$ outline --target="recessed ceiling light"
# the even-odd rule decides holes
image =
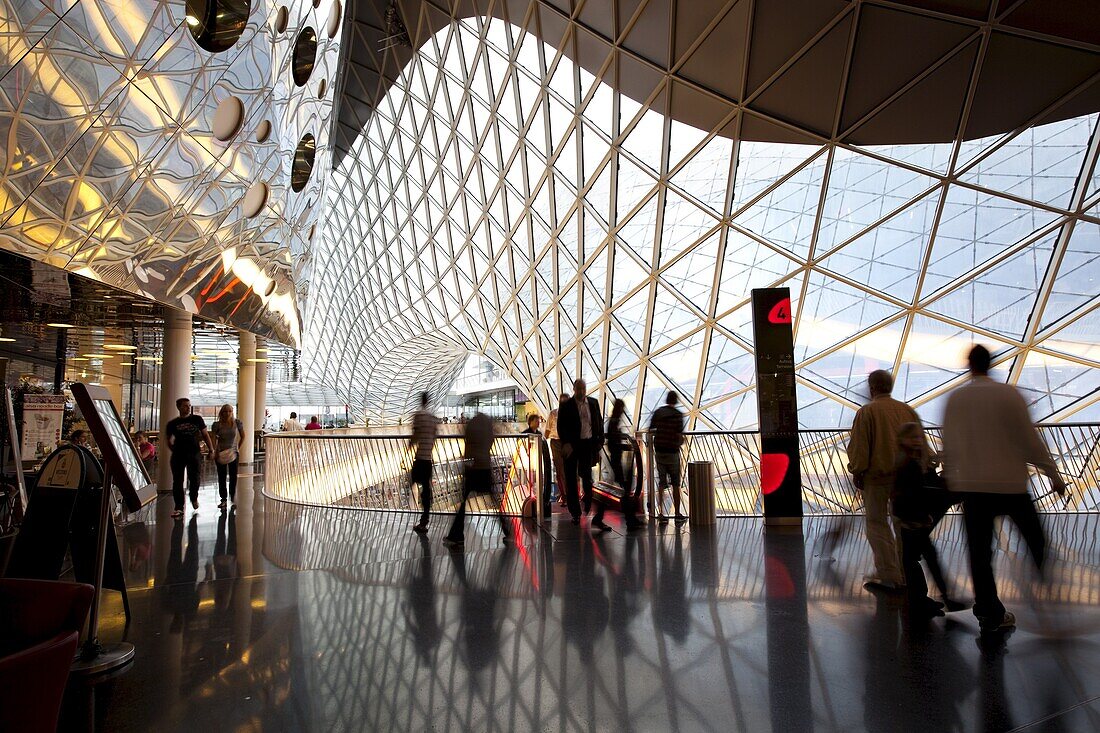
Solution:
[[[66,329],[75,327],[71,324],[60,322],[51,322],[46,324],[49,327],[58,328],[62,328]]]
[[[262,358],[250,358],[246,360],[249,362],[260,363],[268,363],[270,359]]]
[[[120,366],[133,366],[134,364],[134,362],[122,362],[121,361]]]
[[[105,344],[104,347],[105,349],[118,351],[136,351],[137,347],[132,345],[118,344]]]
[[[156,361],[157,358],[152,356],[140,356],[135,358],[138,361]]]
[[[72,357],[67,361],[78,362],[89,361],[89,359],[84,357]]]
[[[85,357],[97,359],[105,359],[114,358],[114,355],[109,354],[93,353],[86,353],[82,355]]]
[[[8,343],[17,341],[15,340],[17,339],[6,337],[0,337],[0,342]]]

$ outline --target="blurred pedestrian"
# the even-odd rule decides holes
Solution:
[[[871,401],[859,409],[854,418],[847,450],[849,460],[848,469],[853,477],[853,483],[862,496],[865,516],[865,531],[872,553],[876,572],[864,575],[865,584],[893,590],[901,588],[905,583],[901,567],[899,545],[889,514],[889,498],[894,488],[897,453],[897,438],[901,426],[907,423],[920,423],[920,419],[912,408],[905,403],[892,398],[893,378],[887,370],[874,370],[867,378]],[[932,456],[931,448],[925,443],[926,454]]]
[[[898,458],[892,502],[892,512],[901,544],[901,560],[910,611],[921,616],[943,615],[942,608],[953,612],[965,607],[952,599],[930,535],[951,504],[941,477],[936,473],[933,458],[926,450],[927,442],[920,423],[910,422],[902,425],[897,436]],[[942,603],[928,597],[928,587],[919,561],[923,558],[943,598]]]
[[[578,495],[581,483],[584,489],[583,501],[585,514],[591,512],[594,496],[592,469],[599,462],[603,441],[603,419],[597,399],[588,396],[584,379],[576,379],[574,383],[574,395],[559,406],[558,430],[562,443],[566,498],[573,524],[579,524],[581,507]],[[611,529],[603,521],[604,508],[601,502],[595,502],[597,508],[591,525],[602,531]]]
[[[423,533],[427,531],[431,504],[431,483],[433,468],[433,451],[438,429],[439,420],[428,408],[430,397],[429,392],[422,392],[420,398],[420,409],[414,413],[412,422],[413,432],[409,445],[415,452],[410,478],[410,494],[414,485],[420,484],[421,518],[413,528],[414,532]]]
[[[551,410],[548,417],[546,434],[549,441],[553,464],[555,481],[554,490],[558,503],[562,506],[566,505],[564,483],[565,473],[561,439],[559,435],[558,424],[560,409],[562,404],[570,399],[569,395],[562,393],[559,397],[558,407]]]
[[[1046,549],[1046,537],[1028,491],[1029,463],[1047,476],[1055,493],[1064,494],[1066,487],[1045,444],[1031,421],[1025,400],[1013,386],[995,381],[989,377],[991,354],[984,346],[975,345],[967,355],[971,380],[951,393],[946,405],[943,430],[945,467],[950,491],[961,493],[975,596],[974,612],[983,633],[1015,627],[1015,615],[1005,609],[998,596],[992,565],[992,548],[995,518],[1005,514],[1013,520],[1024,539],[1038,568],[1042,571]]]
[[[302,424],[298,421],[297,417],[298,417],[297,413],[292,411],[287,419],[282,422],[282,431],[301,431],[303,428]]]
[[[492,503],[496,506],[504,541],[508,542],[513,538],[501,505],[502,496],[498,496],[492,478],[491,448],[495,440],[494,426],[491,417],[478,411],[466,424],[464,438],[464,464],[463,495],[457,512],[448,535],[443,540],[444,544],[455,547],[464,545],[464,521],[468,497],[472,493],[490,494]]]
[[[629,455],[630,460],[633,460],[631,438],[624,432],[623,425],[626,406],[624,400],[616,399],[613,404],[606,430],[606,438],[609,460],[616,483],[622,491],[620,499],[620,508],[624,516],[626,527],[631,529],[640,525],[637,516],[632,489],[627,479],[623,463],[624,453]]]
[[[315,430],[319,430],[324,429],[320,421],[318,416],[314,415],[315,416],[311,416],[310,421],[306,425],[304,429],[310,431]]]
[[[542,435],[540,428],[542,417],[536,413],[527,414],[527,428],[522,431],[523,434],[540,436],[541,476],[543,477],[542,489],[543,517],[549,517],[551,510],[551,456],[548,441],[541,439]]]
[[[681,488],[682,478],[680,450],[684,442],[684,431],[685,421],[683,413],[677,408],[679,397],[675,391],[669,391],[664,405],[656,410],[651,418],[650,429],[653,434],[653,448],[658,479],[657,504],[660,521],[667,521],[667,516],[664,511],[664,490],[671,485],[675,519],[679,522],[686,520],[687,516],[681,513]]]

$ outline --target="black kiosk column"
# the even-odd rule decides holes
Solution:
[[[792,320],[789,288],[768,288],[752,290],[752,301],[761,450],[760,474],[765,525],[801,525],[803,513],[802,506]]]

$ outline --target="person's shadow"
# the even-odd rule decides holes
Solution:
[[[679,531],[670,537],[661,538],[658,556],[659,561],[654,599],[654,617],[657,628],[680,644],[684,643],[690,631],[690,615],[686,594],[686,582],[683,552],[683,535]],[[667,545],[671,542],[672,546],[671,551]]]
[[[489,577],[484,583],[475,584],[470,582],[467,573],[467,554],[460,550],[452,550],[449,554],[462,588],[462,619],[464,655],[469,669],[476,672],[484,669],[499,658],[500,636],[500,623],[497,617],[497,608],[502,581],[514,549],[512,545],[506,545],[498,554]]]
[[[442,629],[438,620],[436,606],[436,593],[429,542],[426,534],[419,534],[418,538],[421,546],[421,556],[415,563],[415,567],[406,584],[407,599],[405,606],[405,616],[417,653],[424,664],[431,664],[432,655],[442,638]]]
[[[604,579],[596,574],[595,565],[596,542],[591,536],[583,535],[577,538],[577,547],[575,552],[566,553],[566,560],[562,620],[564,637],[577,646],[581,660],[587,665],[594,660],[594,645],[607,628],[610,614],[610,604],[606,592]]]
[[[183,549],[184,530],[182,521],[175,521],[172,532],[170,554],[167,568],[164,601],[166,607],[172,614],[171,631],[178,632],[182,630],[186,622],[196,614],[200,599],[197,585],[199,562],[199,547],[197,517],[193,515],[187,526],[187,542],[186,553]]]
[[[961,703],[974,691],[974,676],[955,643],[956,631],[963,629],[949,618],[941,629],[940,623],[930,625],[927,619],[910,619],[904,598],[895,594],[875,592],[875,612],[868,620],[865,633],[865,665],[864,718],[867,731],[895,731],[902,727],[919,724],[925,730],[960,730],[964,728],[960,713]]]
[[[618,569],[611,574],[610,608],[611,628],[619,658],[630,654],[634,648],[634,642],[630,632],[630,625],[641,610],[639,595],[644,588],[644,578],[639,569],[639,564],[635,556],[639,547],[644,547],[641,536],[626,536],[622,561]],[[644,561],[641,565],[644,573]]]

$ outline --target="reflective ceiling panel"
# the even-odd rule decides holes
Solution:
[[[291,191],[291,164],[302,137],[312,135],[321,158],[327,160],[342,22],[339,0],[276,3],[271,0],[210,0],[192,5],[181,0],[0,0],[0,146],[4,166],[0,183],[0,247],[198,315],[248,329],[295,347],[301,342],[301,307],[309,293],[306,250],[326,184],[326,165],[304,171],[301,191]],[[305,27],[321,28],[313,59],[300,59],[304,76],[293,79],[294,40]],[[284,8],[285,27],[276,27],[279,8]]]

